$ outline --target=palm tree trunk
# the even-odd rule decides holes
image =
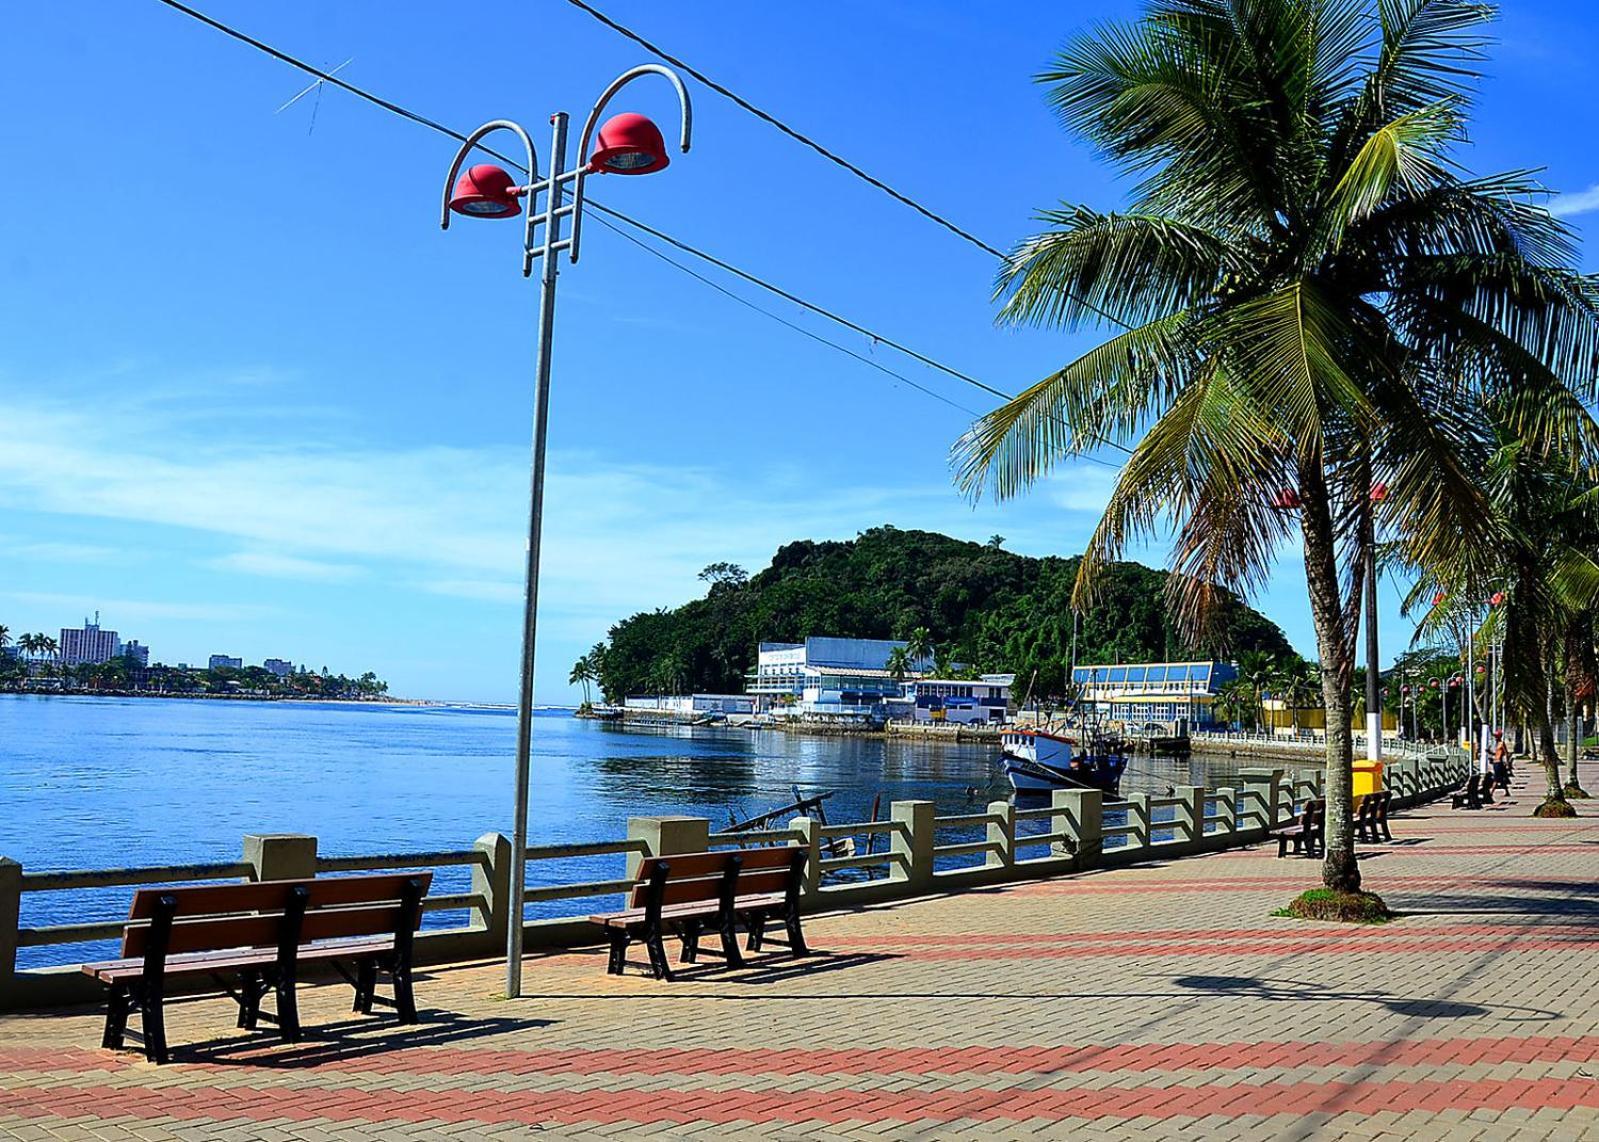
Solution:
[[[1545,803],[1566,803],[1560,772],[1560,761],[1553,726],[1555,704],[1554,683],[1552,672],[1546,674],[1546,700],[1538,721],[1538,736],[1547,785]]]
[[[1361,875],[1355,856],[1352,822],[1352,745],[1349,702],[1350,646],[1343,618],[1334,533],[1326,488],[1319,457],[1301,466],[1302,526],[1307,584],[1319,651],[1326,721],[1325,816],[1325,857],[1321,874],[1327,888],[1348,892],[1360,891]]]

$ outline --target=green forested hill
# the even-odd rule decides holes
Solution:
[[[929,630],[940,660],[967,663],[983,671],[1015,671],[1021,680],[1037,674],[1040,693],[1058,692],[1070,659],[1073,623],[1069,603],[1079,558],[1033,558],[939,534],[884,526],[863,532],[854,541],[799,541],[780,547],[769,567],[750,578],[732,564],[712,564],[702,576],[710,585],[705,597],[676,608],[636,614],[612,626],[608,644],[596,647],[590,660],[607,701],[646,692],[741,692],[761,641],[800,641],[811,635],[901,639],[920,626]],[[1280,628],[1254,610],[1234,600],[1219,614],[1213,638],[1197,647],[1183,643],[1168,615],[1164,591],[1166,573],[1128,562],[1108,568],[1097,607],[1083,616],[1078,636],[1079,663],[1231,656],[1254,649],[1277,655],[1291,652]]]

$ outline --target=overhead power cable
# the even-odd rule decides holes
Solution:
[[[1004,400],[1012,400],[1012,395],[810,301],[591,198],[585,202],[596,210],[817,315],[867,337],[980,390]],[[468,136],[440,122],[362,88],[218,20],[178,0],[158,0],[162,4],[302,72],[349,93],[385,111],[462,143]],[[682,272],[800,334],[843,353],[973,417],[982,415],[847,347],[823,337],[757,305],[602,219],[597,219],[609,229]],[[527,173],[526,164],[478,142],[477,147],[515,169]],[[721,90],[699,73],[641,40],[648,49],[680,66],[708,86]],[[1118,466],[1083,452],[1081,458],[1113,469]],[[1126,452],[1130,450],[1112,441],[1101,441]]]
[[[888,184],[772,114],[760,108],[674,54],[668,52],[639,33],[615,20],[583,0],[566,0],[573,6],[675,67],[683,71],[739,107],[931,221],[987,253],[1003,261],[1009,260],[1006,253]],[[1077,298],[1078,303],[1104,320],[1125,330],[1132,327],[1084,298]]]

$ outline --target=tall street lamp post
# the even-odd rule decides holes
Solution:
[[[578,143],[578,167],[567,168],[567,113],[553,114],[549,176],[541,180],[534,144],[523,126],[508,120],[492,120],[473,131],[455,155],[444,183],[440,227],[448,230],[452,212],[474,218],[515,218],[523,215],[522,198],[527,200],[523,237],[522,276],[531,276],[534,262],[542,258],[535,379],[531,475],[515,757],[515,791],[505,992],[510,999],[521,996],[526,859],[538,586],[555,293],[558,255],[564,251],[572,264],[578,261],[586,178],[590,174],[648,175],[669,165],[663,134],[649,118],[633,113],[617,114],[596,130],[600,116],[614,96],[631,81],[654,73],[673,83],[681,108],[680,149],[687,153],[691,139],[691,104],[683,81],[669,68],[649,63],[624,72],[608,86],[587,115]],[[506,170],[484,163],[459,174],[467,155],[486,135],[503,130],[518,136],[526,149],[529,183],[520,187]],[[570,237],[562,237],[563,225],[570,219]]]

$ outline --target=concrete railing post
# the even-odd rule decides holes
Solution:
[[[1240,771],[1241,786],[1240,795],[1243,802],[1240,815],[1249,821],[1248,829],[1264,832],[1276,826],[1279,822],[1281,809],[1280,790],[1282,770],[1267,768],[1247,768]]]
[[[11,858],[0,857],[0,1010],[5,1009],[13,997],[20,916],[20,903],[22,876],[22,865]]]
[[[1238,831],[1238,814],[1239,790],[1235,787],[1219,787],[1213,792],[1217,800],[1218,816],[1218,831],[1230,837]]]
[[[708,851],[710,830],[708,819],[684,816],[654,816],[628,818],[628,840],[643,840],[646,854],[630,851],[627,856],[627,877],[636,878],[644,856],[656,857],[669,856],[675,853],[696,853]]]
[[[798,817],[790,820],[788,827],[801,835],[796,843],[807,851],[803,885],[804,894],[808,896],[816,894],[821,886],[822,871],[820,863],[821,851],[820,822],[806,817]]]
[[[243,860],[253,866],[252,880],[259,881],[305,879],[315,877],[317,869],[318,841],[315,836],[300,834],[246,834],[243,838]]]
[[[988,867],[1011,867],[1015,862],[1015,806],[1008,800],[999,800],[988,803],[987,812],[991,818],[986,828],[986,839],[990,846],[985,862]]]
[[[1179,817],[1185,820],[1185,827],[1179,831],[1185,833],[1189,844],[1197,847],[1204,840],[1207,790],[1203,787],[1189,786],[1178,786],[1175,792],[1175,796],[1182,799],[1183,804],[1178,807]]]
[[[1152,823],[1152,811],[1149,794],[1134,793],[1125,795],[1126,813],[1126,824],[1132,827],[1134,831],[1127,837],[1126,845],[1147,848],[1152,844],[1154,831]]]
[[[934,821],[936,806],[932,801],[896,801],[891,804],[890,819],[895,827],[892,833],[890,850],[894,859],[890,869],[890,880],[907,881],[914,890],[930,887],[933,880],[935,829]]]
[[[1103,794],[1100,790],[1063,789],[1052,791],[1051,831],[1062,836],[1066,850],[1075,853],[1078,869],[1098,868],[1103,848]]]
[[[511,915],[517,911],[510,898],[512,848],[510,839],[496,831],[479,836],[473,845],[479,859],[471,867],[471,892],[483,901],[473,909],[473,923],[486,931],[487,937],[496,947],[505,942]]]

